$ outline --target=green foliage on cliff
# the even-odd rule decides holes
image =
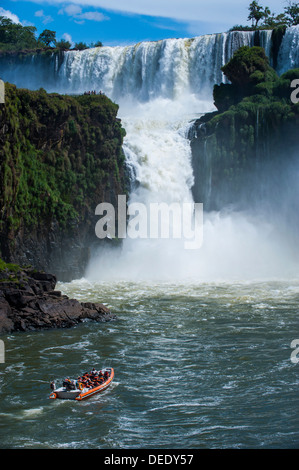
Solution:
[[[6,99],[5,105],[0,106],[0,236],[13,238],[21,230],[36,230],[41,226],[43,230],[55,222],[62,228],[70,224],[78,224],[94,212],[96,205],[102,201],[111,199],[111,193],[125,193],[124,156],[121,149],[124,131],[117,116],[118,106],[103,95],[81,96],[74,97],[55,94],[48,94],[42,89],[35,91],[20,89],[5,83]]]
[[[299,69],[291,70],[279,77],[269,65],[263,50],[257,47],[250,48],[242,46],[227,65],[222,69],[230,80],[231,84],[214,85],[214,99],[218,111],[205,116],[198,121],[197,127],[200,133],[197,145],[199,155],[209,161],[212,168],[212,187],[217,189],[223,201],[228,194],[227,203],[231,202],[230,197],[236,197],[242,193],[242,187],[246,185],[248,175],[256,175],[252,178],[263,177],[257,174],[259,167],[267,165],[274,166],[281,165],[282,159],[298,152],[297,130],[299,123],[299,103],[292,103],[291,94],[294,90],[291,86],[291,82],[295,79],[299,79]],[[203,198],[201,193],[198,198]]]
[[[221,69],[227,77],[231,84],[227,84],[215,85],[214,90],[214,96],[215,104],[219,111],[223,111],[231,105],[238,103],[244,96],[248,96],[257,93],[271,94],[271,88],[278,78],[274,69],[270,67],[268,59],[263,48],[259,47],[253,47],[243,46],[234,55],[232,59],[225,65]]]
[[[36,29],[34,26],[23,26],[20,24],[13,23],[11,19],[1,16],[0,17],[0,50],[14,50],[29,49],[37,47],[37,41],[35,37]]]
[[[292,103],[290,98],[292,90],[291,85],[291,81],[299,77],[299,69],[291,70],[279,77],[273,68],[270,67],[268,59],[265,54],[264,49],[260,47],[249,47],[245,46],[240,48],[226,65],[221,68],[231,83],[218,85],[214,85],[214,95],[215,105],[221,113],[226,111],[235,112],[243,108],[245,103],[251,103],[251,107],[255,109],[270,105],[275,102],[288,106],[291,113],[298,108]]]
[[[0,15],[0,52],[8,53],[13,52],[19,52],[23,51],[28,52],[35,52],[51,50],[52,51],[69,50],[72,46],[70,42],[63,39],[59,41],[56,40],[56,32],[51,30],[45,29],[37,38],[36,36],[37,28],[33,26],[24,26],[19,23],[15,23],[9,18]],[[89,45],[89,46],[81,42],[75,44],[72,50],[81,50],[94,47],[102,47],[103,45],[101,41],[96,42]]]
[[[299,3],[293,2],[289,0],[287,6],[284,7],[284,11],[277,14],[271,11],[268,6],[263,7],[258,1],[252,1],[249,5],[248,9],[249,13],[247,20],[252,22],[251,26],[236,25],[230,29],[230,31],[243,30],[249,30],[253,31],[257,30],[278,28],[283,27],[298,25],[299,23]]]
[[[0,258],[0,280],[1,278],[1,273],[4,271],[8,271],[16,273],[20,271],[20,269],[21,269],[19,265],[11,263],[7,263]]]

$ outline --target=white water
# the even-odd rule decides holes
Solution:
[[[239,47],[254,44],[254,32],[234,32],[201,36],[191,39],[171,39],[154,42],[146,42],[126,47],[105,47],[65,53],[62,64],[56,63],[55,83],[43,73],[42,78],[31,72],[36,67],[42,67],[41,63],[22,65],[22,76],[5,78],[17,84],[26,85],[26,75],[32,88],[42,86],[49,91],[81,93],[88,90],[102,91],[120,105],[119,115],[127,132],[124,147],[128,165],[138,184],[130,194],[130,202],[142,202],[147,206],[152,202],[192,202],[191,189],[194,181],[190,148],[186,133],[191,120],[203,113],[213,110],[212,90],[214,85],[224,80],[221,68]],[[283,227],[278,228],[260,214],[242,214],[227,211],[221,214],[204,214],[203,247],[199,250],[186,250],[182,240],[125,239],[121,249],[105,250],[94,256],[86,274],[88,278],[98,280],[114,278],[130,279],[164,279],[185,278],[208,279],[235,279],[267,277],[285,277],[296,273],[296,258],[283,233]],[[280,73],[299,64],[297,43],[299,27],[287,29],[278,59],[278,66]],[[263,31],[260,39],[269,57],[271,49],[271,31]]]
[[[87,80],[91,89],[97,89],[100,81],[102,88],[121,105],[119,113],[127,133],[124,149],[129,167],[139,185],[131,193],[129,203],[142,202],[148,207],[151,202],[192,202],[191,188],[194,182],[189,142],[186,137],[188,127],[192,119],[203,113],[214,110],[211,96],[213,84],[221,82],[223,78],[220,68],[240,45],[253,45],[253,33],[240,33],[203,36],[192,40],[170,40],[153,43],[143,43],[125,48],[104,49],[91,52],[69,53],[64,65],[63,74],[69,77],[70,83],[78,89]],[[124,239],[121,249],[102,249],[93,257],[86,274],[89,280],[124,279],[138,280],[143,279],[167,280],[180,279],[221,280],[287,277],[296,274],[293,252],[275,226],[261,216],[230,212],[204,214],[203,245],[199,250],[185,250],[183,240]],[[264,32],[264,49],[269,55],[271,32]]]
[[[286,239],[283,227],[279,228],[261,214],[238,213],[226,210],[222,213],[204,213],[203,244],[199,250],[185,250],[183,239],[175,240],[171,238],[167,240],[135,239],[126,238],[119,249],[101,249],[99,253],[93,257],[86,274],[89,280],[164,280],[193,280],[210,281],[288,278],[297,276],[298,268],[296,253]],[[121,107],[121,117],[127,132],[124,148],[129,164],[133,170],[139,186],[131,193],[129,203],[142,202],[148,207],[151,202],[192,202],[191,189],[194,181],[191,163],[191,151],[186,135],[190,116],[195,114],[196,110],[206,111],[212,107],[211,103],[200,102],[196,99],[183,102],[161,98],[144,104],[136,103],[135,106]]]
[[[101,90],[118,103],[125,97],[140,102],[146,102],[160,98],[178,100],[193,95],[203,100],[212,99],[212,91],[214,83],[220,83],[224,78],[221,68],[232,56],[237,49],[242,46],[254,46],[254,32],[233,32],[228,33],[205,35],[190,39],[170,39],[153,42],[142,42],[133,46],[121,47],[105,47],[85,50],[80,52],[72,51],[66,53],[61,67],[58,72],[60,85],[65,90],[77,93],[87,90]],[[261,40],[268,56],[271,48],[271,31],[263,31],[261,35]]]
[[[189,141],[186,136],[191,121],[201,113],[214,110],[211,95],[212,85],[222,79],[220,68],[240,45],[252,45],[252,33],[229,34],[203,36],[190,40],[171,40],[154,43],[142,43],[134,47],[121,48],[100,52],[70,53],[65,64],[64,74],[68,75],[72,84],[77,87],[84,82],[83,76],[92,71],[87,80],[96,88],[99,79],[105,91],[120,104],[119,114],[127,133],[124,143],[124,149],[129,167],[138,185],[131,193],[129,203],[141,202],[147,206],[153,202],[179,203],[192,201],[191,189],[194,182]],[[182,239],[155,240],[126,238],[119,249],[101,249],[99,253],[94,255],[85,276],[91,280],[122,279],[153,279],[170,280],[177,279],[224,280],[293,277],[298,271],[294,253],[281,232],[263,215],[227,212],[204,214],[203,245],[199,250],[186,250]],[[270,51],[270,33],[265,32],[265,50]]]
[[[299,67],[299,46],[298,48],[299,40],[299,26],[294,26],[287,29],[282,41],[282,42],[278,56],[278,67],[277,71],[279,75],[280,75],[290,69]]]

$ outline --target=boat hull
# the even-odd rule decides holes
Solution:
[[[103,370],[109,371],[109,376],[107,380],[102,384],[96,387],[89,389],[90,388],[85,388],[82,390],[77,389],[73,390],[68,390],[64,387],[59,388],[52,392],[49,398],[52,399],[67,399],[80,401],[85,399],[91,396],[101,392],[108,388],[113,380],[114,376],[114,368],[107,368]]]

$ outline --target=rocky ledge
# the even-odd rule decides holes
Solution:
[[[88,320],[92,320],[98,322],[103,322],[117,319],[115,315],[111,313],[109,309],[102,304],[98,303],[81,303],[75,299],[71,299],[64,295],[59,291],[55,289],[57,278],[51,274],[36,271],[31,268],[20,268],[15,265],[7,265],[4,269],[0,270],[0,334],[9,333],[17,331],[28,331],[55,328],[62,328],[71,327],[81,322]]]

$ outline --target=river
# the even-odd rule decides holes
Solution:
[[[1,448],[69,448],[128,449],[299,448],[298,415],[298,365],[291,361],[291,342],[296,339],[298,322],[299,281],[287,282],[278,281],[223,283],[133,282],[93,282],[83,279],[58,286],[64,293],[85,301],[107,301],[110,308],[117,314],[118,320],[110,323],[85,323],[71,329],[16,334],[3,337],[6,349],[6,363],[0,365],[1,405]],[[115,368],[115,378],[112,386],[102,393],[81,402],[49,399],[51,380],[79,374],[96,366],[100,367],[109,365]]]
[[[84,279],[58,284],[57,289],[78,300],[104,302],[119,319],[108,323],[83,323],[73,328],[19,333],[4,336],[5,363],[0,365],[1,414],[0,448],[135,449],[299,448],[298,413],[299,364],[291,360],[291,343],[299,337],[298,324],[299,289],[297,247],[289,243],[290,234],[281,221],[274,226],[267,213],[239,213],[225,207],[222,213],[205,213],[203,227],[203,246],[198,250],[187,250],[182,247],[183,240],[125,238],[121,249],[94,253]],[[191,203],[194,180],[190,144],[186,136],[191,120],[213,109],[211,98],[213,84],[222,80],[220,68],[240,45],[252,45],[253,36],[250,32],[207,36],[190,40],[170,40],[119,48],[105,48],[64,54],[62,67],[55,72],[55,84],[41,83],[49,91],[82,92],[88,89],[103,90],[120,105],[119,114],[127,134],[124,145],[127,163],[134,179],[129,201],[147,205],[152,202]],[[51,380],[59,381],[68,376],[77,376],[95,367],[113,366],[116,378],[107,390],[82,402],[49,399]],[[35,60],[15,79],[7,73],[6,79],[21,85],[36,89],[40,74],[31,72],[46,65]],[[268,51],[271,44],[268,32],[263,34]],[[280,60],[287,69],[288,61],[285,52]],[[298,30],[291,29],[289,41]]]

